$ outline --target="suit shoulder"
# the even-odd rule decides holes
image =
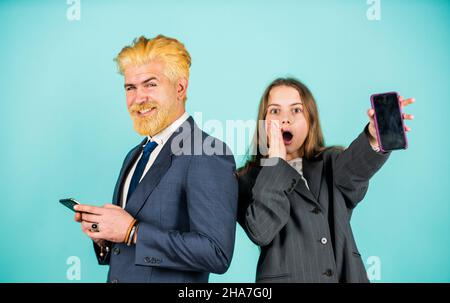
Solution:
[[[234,157],[232,152],[226,143],[219,139],[207,133],[200,129],[196,129],[196,131],[187,136],[183,139],[181,143],[180,154],[184,155],[201,156],[208,156],[231,159],[232,159],[234,163]]]

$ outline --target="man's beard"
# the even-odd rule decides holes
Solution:
[[[170,112],[170,104],[160,105],[155,102],[150,101],[144,103],[138,104],[134,104],[128,109],[130,113],[131,117],[133,121],[135,130],[141,135],[146,136],[153,136],[157,134],[164,129],[169,125],[171,121]],[[138,112],[148,109],[152,109],[156,112],[154,112],[148,116],[140,117]]]

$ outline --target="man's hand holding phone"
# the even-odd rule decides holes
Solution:
[[[105,246],[107,241],[103,239],[91,238],[98,246],[103,247]],[[82,214],[80,212],[76,212],[75,215],[74,220],[79,223],[82,223]]]
[[[77,213],[76,212],[74,219],[81,224],[82,231],[96,243],[101,242],[100,240],[104,240],[116,243],[123,243],[129,228],[134,219],[130,214],[120,207],[112,204],[106,204],[102,207],[80,204],[73,207]],[[93,225],[96,227],[94,231]]]

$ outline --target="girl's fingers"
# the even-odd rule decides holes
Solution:
[[[280,145],[279,143],[280,141],[280,136],[279,131],[275,125],[272,128],[272,146],[273,146],[278,149]]]
[[[406,133],[407,132],[411,131],[411,128],[405,125],[404,130],[405,128]]]
[[[402,114],[403,118],[404,119],[408,120],[412,120],[414,119],[414,115],[410,114],[406,114],[404,113]]]
[[[413,98],[409,98],[404,100],[399,98],[400,103],[402,108],[406,106],[415,102],[415,99]]]
[[[278,135],[279,131],[279,126],[278,121],[274,121],[276,120],[272,121],[271,126],[271,136],[273,136],[276,137],[274,138],[275,140]]]
[[[271,120],[266,120],[265,123],[265,129],[267,144],[270,144],[271,136]]]
[[[369,109],[367,112],[368,117],[372,119],[373,118],[375,113],[374,109]]]

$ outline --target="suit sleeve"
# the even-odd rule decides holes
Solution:
[[[369,135],[367,125],[364,130],[351,144],[347,149],[341,152],[333,154],[333,176],[335,184],[345,197],[346,202],[348,209],[353,209],[364,197],[367,191],[369,183],[369,179],[379,170],[389,157],[390,153],[377,152],[373,150],[369,142]]]
[[[287,223],[290,215],[290,203],[286,193],[291,191],[300,178],[300,175],[284,160],[280,158],[269,158],[277,160],[275,165],[268,166],[264,166],[259,173],[253,186],[245,177],[239,179],[239,208],[238,219],[240,224],[252,241],[259,246],[265,246],[271,243],[274,238]]]
[[[189,218],[190,232],[181,232],[177,230],[164,230],[159,227],[146,222],[139,223],[136,247],[136,265],[161,267],[180,270],[220,273],[225,273],[231,262],[234,247],[237,206],[237,179],[235,175],[235,165],[233,156],[192,156],[186,178],[186,200]]]

